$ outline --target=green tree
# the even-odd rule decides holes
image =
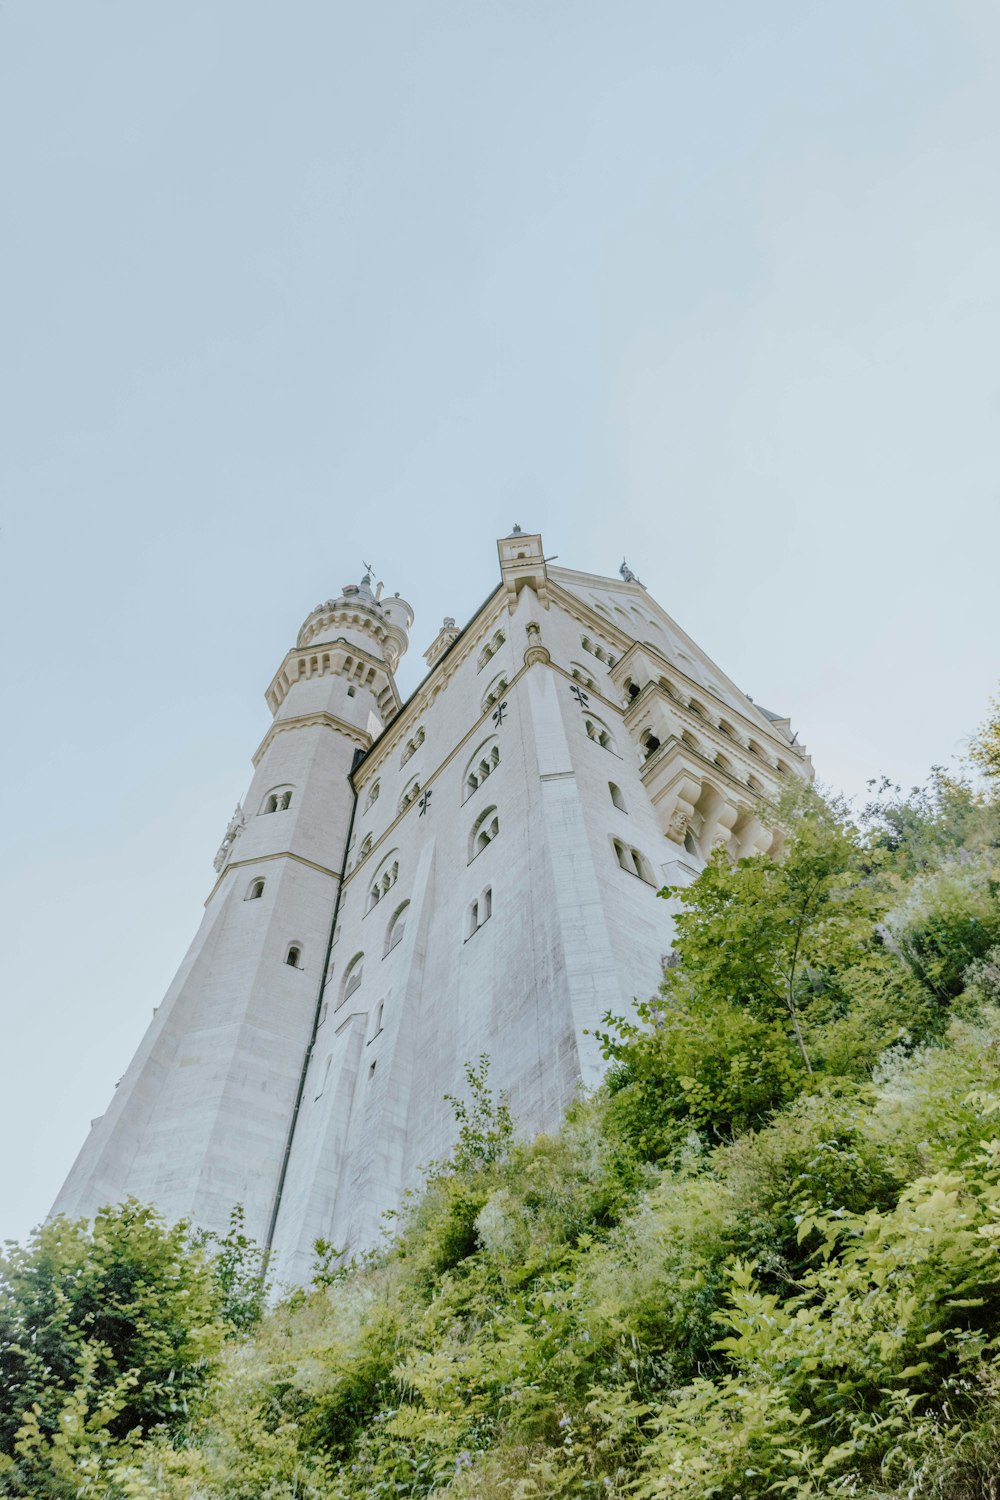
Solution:
[[[970,746],[969,757],[974,765],[989,779],[995,782],[1000,781],[1000,697],[991,700],[990,715],[979,728]]]
[[[44,1437],[58,1432],[68,1393],[86,1389],[88,1410],[101,1416],[94,1426],[116,1441],[133,1432],[144,1433],[182,1417],[220,1352],[225,1330],[219,1315],[219,1291],[213,1268],[203,1250],[191,1246],[185,1223],[168,1227],[154,1210],[130,1200],[98,1212],[93,1225],[59,1216],[35,1230],[24,1247],[12,1246],[0,1260],[0,1452],[12,1455],[26,1422]]]
[[[813,1071],[802,1024],[802,1012],[828,976],[856,961],[858,948],[870,941],[881,907],[874,885],[863,875],[859,837],[840,807],[828,804],[814,791],[794,791],[785,796],[776,817],[785,834],[781,859],[756,856],[733,863],[718,853],[692,886],[667,892],[682,903],[675,944],[680,969],[667,974],[666,998],[680,986],[699,998],[725,999],[766,1020],[785,1013],[806,1073]]]

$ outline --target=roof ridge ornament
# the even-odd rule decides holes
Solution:
[[[639,586],[645,588],[645,586],[628,566],[624,556],[619,571],[624,581],[635,583]]]

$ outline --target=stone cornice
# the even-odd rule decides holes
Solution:
[[[275,720],[269,728],[252,758],[255,768],[274,739],[281,732],[319,726],[339,732],[363,749],[367,749],[372,743],[371,737],[358,727],[327,712],[321,711],[282,720]]]
[[[398,712],[401,702],[392,672],[385,660],[342,635],[335,638],[289,649],[265,691],[265,699],[272,712],[276,712],[293,686],[300,680],[309,680],[309,673],[303,677],[288,670],[291,665],[317,658],[320,664],[319,676],[334,675],[342,669],[342,662],[323,670],[322,661],[324,655],[343,654],[374,668],[384,680],[391,697],[394,709]]]
[[[778,788],[772,785],[759,791],[747,786],[731,773],[720,767],[701,750],[690,746],[676,735],[669,735],[657,750],[640,765],[640,778],[645,786],[674,754],[683,757],[671,782],[676,781],[677,776],[685,773],[685,761],[696,761],[705,769],[698,774],[705,775],[712,781],[725,786],[734,794],[738,805],[751,808],[757,803],[764,802],[771,804],[777,799]]]
[[[207,906],[222,885],[228,873],[241,867],[247,867],[277,860],[290,860],[336,880],[340,880],[340,872],[332,870],[302,856],[286,850],[244,859],[231,861],[224,866],[204,903]]]
[[[723,718],[737,718],[753,730],[754,736],[768,741],[777,755],[793,757],[803,763],[806,758],[805,750],[777,734],[770,723],[749,699],[745,700],[749,709],[753,710],[753,717],[741,708],[736,708],[712,688],[695,680],[658,648],[648,643],[636,640],[616,663],[609,673],[617,686],[621,686],[636,655],[643,652],[655,658],[658,666],[680,680],[685,690],[696,700],[709,699]],[[719,747],[725,753],[726,746],[746,756],[752,753],[701,716],[667,695],[667,700],[682,714],[688,715],[693,726],[699,726],[705,732],[718,737]],[[638,698],[629,703],[626,714],[640,702],[651,684],[646,684]],[[766,769],[774,774],[776,768],[765,762]]]

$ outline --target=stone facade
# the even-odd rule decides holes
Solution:
[[[223,1229],[236,1201],[283,1281],[307,1280],[316,1238],[359,1249],[376,1240],[383,1215],[453,1143],[454,1121],[443,1095],[462,1091],[464,1063],[489,1054],[492,1087],[508,1091],[514,1116],[528,1132],[554,1126],[578,1086],[597,1082],[602,1062],[591,1032],[602,1014],[655,991],[672,933],[672,910],[656,891],[691,879],[716,846],[737,855],[770,848],[772,836],[754,814],[760,798],[776,797],[784,778],[813,774],[786,721],[753,705],[670,619],[623,564],[621,581],[549,566],[539,537],[516,532],[499,542],[501,582],[463,631],[448,618],[426,654],[430,672],[404,705],[392,675],[408,643],[413,612],[398,595],[384,599],[368,578],[314,609],[266,692],[274,720],[257,753],[251,790],[228,824],[200,931],[105,1115],[95,1123],[54,1209],[79,1216],[130,1193],[211,1229]]]

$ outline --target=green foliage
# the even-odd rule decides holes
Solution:
[[[467,1102],[451,1095],[445,1095],[446,1101],[450,1104],[459,1127],[458,1138],[452,1157],[452,1164],[457,1172],[477,1167],[488,1167],[504,1158],[513,1140],[514,1127],[506,1095],[494,1100],[488,1084],[489,1056],[483,1053],[476,1064],[466,1063],[464,1071],[470,1098]]]
[[[969,757],[974,766],[991,781],[996,782],[1000,777],[1000,698],[994,698],[991,702],[990,715],[980,727],[970,746]]]
[[[888,924],[898,945],[922,983],[934,994],[950,1000],[962,993],[966,969],[1000,942],[1000,871],[984,858],[948,864],[913,881],[904,899],[889,916]]]
[[[224,1333],[215,1278],[207,1257],[190,1246],[185,1224],[168,1228],[154,1211],[132,1201],[99,1212],[92,1227],[60,1216],[35,1231],[25,1248],[11,1247],[0,1262],[0,1452],[9,1460],[0,1480],[11,1494],[61,1494],[79,1457],[183,1419],[219,1353]]]
[[[245,1232],[245,1215],[241,1205],[236,1205],[231,1213],[229,1226],[225,1235],[207,1231],[195,1236],[194,1244],[205,1248],[210,1256],[218,1295],[219,1312],[233,1335],[244,1335],[259,1325],[270,1290],[263,1251]]]

